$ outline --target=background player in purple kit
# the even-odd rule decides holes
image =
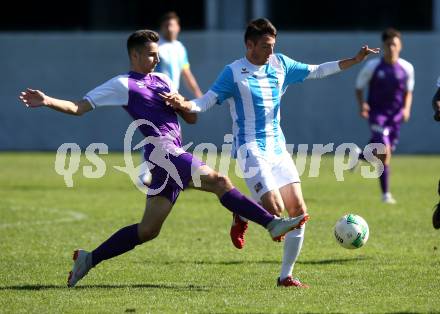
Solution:
[[[363,118],[368,119],[371,132],[371,136],[370,143],[383,143],[386,147],[386,152],[377,156],[382,162],[384,166],[384,170],[379,179],[382,192],[382,201],[389,204],[396,203],[389,189],[390,166],[391,156],[397,145],[402,121],[408,121],[410,117],[411,106],[412,102],[412,94],[414,86],[414,70],[412,65],[399,57],[402,48],[401,35],[399,31],[389,28],[382,33],[382,38],[384,54],[382,58],[369,61],[360,72],[357,78],[356,85],[356,95],[360,108],[360,113]],[[364,99],[363,90],[368,86],[368,95],[367,100]],[[360,159],[364,159],[361,154]]]
[[[437,90],[433,97],[432,104],[434,111],[434,119],[439,122],[440,122],[440,77],[439,75],[437,82]]]
[[[440,77],[439,75],[437,82],[437,90],[433,97],[432,104],[434,111],[434,119],[439,122],[440,122]],[[436,206],[432,219],[433,225],[435,229],[440,229],[440,201]],[[440,182],[439,180],[438,187],[438,194],[440,197]]]
[[[127,44],[131,71],[113,78],[89,92],[82,100],[74,102],[50,97],[38,90],[28,89],[20,94],[20,98],[27,107],[39,107],[44,106],[67,114],[81,115],[95,108],[103,106],[121,106],[138,122],[144,119],[150,122],[139,127],[144,137],[155,139],[145,148],[145,158],[153,164],[151,187],[160,191],[154,195],[148,194],[146,208],[141,222],[122,228],[91,252],[80,250],[74,250],[74,264],[68,278],[68,286],[72,287],[94,267],[102,261],[119,255],[131,250],[138,245],[151,240],[158,236],[162,225],[172,208],[181,190],[193,185],[194,169],[200,173],[200,185],[197,189],[214,193],[218,196],[223,206],[236,213],[256,222],[266,228],[273,239],[303,225],[308,218],[307,214],[292,218],[277,218],[234,188],[228,178],[217,173],[181,148],[180,128],[175,110],[166,104],[158,94],[175,91],[170,80],[166,75],[152,72],[159,61],[158,52],[158,44],[159,36],[156,32],[148,30],[138,30],[128,37]],[[168,161],[163,164],[155,164],[154,160],[158,160],[158,151],[163,154],[164,159]],[[177,176],[173,175],[173,171],[177,171]]]

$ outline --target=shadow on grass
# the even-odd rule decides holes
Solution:
[[[354,263],[362,261],[371,259],[370,257],[362,256],[356,256],[358,257],[348,258],[331,259],[317,260],[312,260],[300,261],[296,262],[299,264],[312,265],[316,265],[337,264],[341,264]]]
[[[132,284],[110,285],[105,284],[89,285],[81,285],[74,288],[69,288],[65,285],[45,285],[38,284],[34,285],[22,285],[4,286],[0,286],[0,291],[5,290],[30,291],[48,290],[55,289],[70,289],[74,290],[81,289],[124,289],[128,288],[151,289],[162,289],[179,290],[202,291],[209,291],[209,288],[205,286],[199,286],[190,284],[188,285],[159,284]]]
[[[418,314],[425,313],[425,312],[409,312],[403,311],[401,312],[385,312],[385,314]],[[427,312],[426,313],[430,313],[434,314],[436,313],[440,313],[440,312],[436,311],[437,312]]]
[[[149,261],[144,261],[141,263],[146,263],[166,265],[185,264],[208,265],[239,265],[262,264],[274,264],[279,265],[282,260],[241,260],[219,261],[213,261],[209,260],[205,261],[179,261],[176,260],[172,261],[161,262]],[[297,264],[314,265],[340,264],[354,263],[366,260],[371,259],[371,258],[364,256],[356,256],[358,257],[348,258],[327,259],[319,260],[312,260],[298,261]]]

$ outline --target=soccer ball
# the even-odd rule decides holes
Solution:
[[[362,247],[367,241],[369,237],[369,228],[367,222],[361,217],[357,215],[353,214],[347,214],[338,220],[334,228],[334,234],[337,242],[343,247],[349,249],[356,249]]]

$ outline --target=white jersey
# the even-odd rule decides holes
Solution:
[[[170,77],[176,89],[179,89],[180,82],[180,78],[182,70],[189,67],[187,52],[185,48],[181,42],[177,40],[173,41],[165,41],[159,40],[159,55],[160,61],[156,69],[157,72],[163,73]]]
[[[281,98],[290,83],[301,82],[307,78],[310,72],[309,65],[295,61],[282,54],[272,54],[269,59],[268,63],[262,66],[257,66],[250,63],[246,58],[242,58],[226,66],[209,91],[216,95],[217,103],[230,105],[230,111],[233,123],[233,134],[234,138],[233,149],[233,157],[237,157],[237,150],[244,145],[256,153],[267,155],[281,155],[285,150],[285,138],[280,126],[280,106]]]

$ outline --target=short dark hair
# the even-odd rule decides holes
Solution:
[[[277,30],[269,20],[265,18],[260,18],[250,22],[247,26],[244,37],[245,43],[249,40],[253,41],[254,43],[258,41],[258,39],[265,35],[270,35],[276,37],[277,35]]]
[[[381,37],[383,42],[387,41],[389,39],[396,37],[400,39],[401,41],[401,34],[397,29],[391,28],[386,28],[382,33]]]
[[[177,13],[173,11],[169,11],[171,12],[168,12],[163,15],[162,16],[159,21],[160,25],[161,25],[166,22],[170,20],[176,20],[179,25],[180,23],[180,18],[177,14]]]
[[[146,43],[152,42],[157,43],[159,40],[159,35],[157,32],[150,30],[138,30],[136,31],[130,35],[127,41],[127,49],[129,54],[134,49],[139,50],[144,47]]]

